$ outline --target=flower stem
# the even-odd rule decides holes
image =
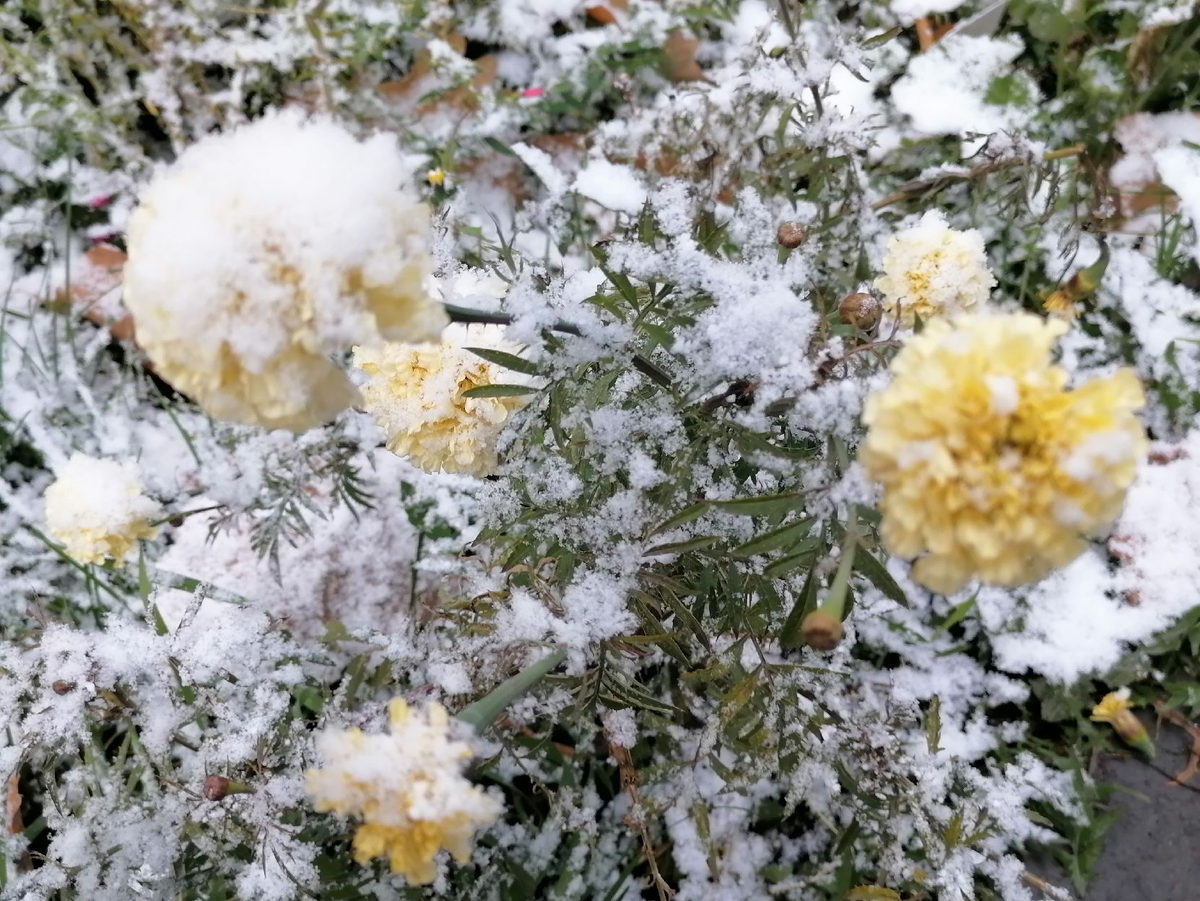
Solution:
[[[482,698],[473,703],[458,713],[456,718],[473,726],[478,732],[482,732],[491,725],[502,712],[518,697],[526,692],[556,667],[566,657],[566,649],[559,649],[538,661],[502,683]]]
[[[819,607],[806,616],[801,626],[801,633],[808,645],[819,650],[832,650],[842,639],[842,620],[844,616],[849,580],[859,537],[856,507],[850,503],[845,535],[842,546],[839,566],[825,599]]]

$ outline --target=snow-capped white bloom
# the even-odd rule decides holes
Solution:
[[[466,742],[450,740],[449,717],[443,706],[432,702],[421,712],[414,712],[404,700],[396,697],[389,705],[389,733],[368,735],[356,728],[326,731],[317,737],[316,747],[325,767],[307,772],[307,790],[318,810],[363,818],[353,840],[354,859],[362,865],[379,856],[389,857],[391,870],[416,885],[432,882],[436,874],[435,857],[445,847],[460,863],[470,859],[473,830],[494,822],[503,806],[461,775],[462,763],[473,755]]]
[[[883,265],[884,274],[875,281],[875,287],[883,294],[888,312],[899,316],[905,325],[912,325],[918,315],[922,320],[969,310],[987,301],[991,288],[997,283],[988,266],[982,235],[976,230],[960,231],[950,228],[941,211],[931,210],[924,214],[918,224],[890,237]]]
[[[381,134],[361,142],[334,122],[285,111],[195,144],[150,183],[128,225],[129,257],[124,269],[125,301],[136,319],[137,338],[160,374],[216,418],[298,430],[322,424],[356,400],[354,387],[330,357],[356,344],[373,345],[384,339],[418,341],[434,339],[446,322],[442,309],[427,295],[429,212],[404,185],[409,179],[393,137]]]
[[[527,401],[523,396],[464,397],[467,390],[495,384],[528,384],[528,378],[482,358],[465,348],[475,346],[517,353],[519,346],[506,344],[502,326],[450,326],[444,331],[442,344],[386,344],[379,348],[355,348],[354,363],[369,377],[362,390],[365,407],[388,435],[388,449],[406,457],[425,470],[487,475],[497,467],[496,442],[509,417]]]
[[[75,453],[58,473],[58,478],[46,490],[44,499],[47,526],[51,536],[63,543],[68,553],[81,563],[101,563],[108,557],[122,562],[138,540],[152,538],[156,531],[149,521],[161,510],[157,503],[144,495],[138,465],[132,461],[118,462]]]

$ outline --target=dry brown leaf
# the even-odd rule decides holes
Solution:
[[[100,326],[107,326],[114,338],[125,341],[133,339],[133,320],[117,294],[122,283],[122,269],[127,257],[125,253],[111,245],[97,244],[84,254],[84,265],[73,273],[70,288],[70,301],[88,321]],[[61,302],[66,300],[65,292],[59,292],[55,300]]]
[[[916,20],[916,28],[920,52],[926,52],[954,28],[953,23],[943,23],[937,26],[927,17],[923,17]]]
[[[1188,764],[1174,778],[1172,782],[1182,785],[1187,783],[1193,778],[1200,774],[1200,728],[1192,723],[1176,710],[1164,710],[1159,706],[1159,716],[1182,729],[1192,739],[1192,745],[1189,751]]]
[[[604,0],[604,2],[587,7],[585,11],[588,17],[593,21],[602,25],[615,24],[617,20],[617,13],[625,11],[628,5],[628,0]]]
[[[22,797],[19,788],[19,777],[17,773],[9,777],[7,785],[5,822],[8,833],[14,835],[22,833],[25,828],[21,814]]]
[[[694,59],[700,43],[698,39],[677,29],[669,35],[662,48],[666,57],[665,74],[670,81],[677,82],[705,79],[705,74]]]
[[[416,106],[415,113],[422,115],[440,109],[456,109],[470,112],[478,107],[477,90],[494,83],[498,70],[498,60],[494,55],[488,54],[473,61],[478,71],[468,84],[444,92],[427,102]],[[410,71],[402,78],[378,84],[377,90],[388,100],[401,104],[414,103],[430,89],[424,83],[434,75],[430,53],[426,48],[417,53]],[[460,55],[465,53],[467,41],[463,36],[451,32],[442,38]]]

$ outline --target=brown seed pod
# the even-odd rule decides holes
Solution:
[[[807,240],[808,232],[800,223],[793,221],[786,221],[779,225],[776,237],[777,243],[784,248],[792,249],[801,245]]]
[[[835,648],[843,638],[843,628],[839,619],[823,609],[817,609],[807,615],[801,625],[801,635],[808,646],[821,651],[829,651]]]
[[[866,331],[875,327],[880,320],[882,313],[880,301],[870,294],[864,293],[853,293],[846,296],[839,304],[838,309],[839,316],[843,322],[856,328]]]
[[[73,683],[62,680],[57,680],[52,683],[51,687],[54,692],[59,695],[63,695],[67,694],[73,690],[75,686]]]
[[[230,792],[231,780],[225,777],[217,775],[206,777],[203,787],[203,794],[206,799],[210,801],[219,801],[226,797]]]

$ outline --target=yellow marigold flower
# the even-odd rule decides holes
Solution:
[[[1110,724],[1125,742],[1151,756],[1154,754],[1154,746],[1143,724],[1132,712],[1129,701],[1130,690],[1126,687],[1106,695],[1094,708],[1090,717],[1092,721]]]
[[[50,535],[63,544],[70,555],[82,563],[100,563],[108,558],[123,561],[139,540],[153,538],[157,531],[149,522],[160,510],[159,505],[144,495],[137,464],[131,461],[117,462],[75,453],[58,473],[57,478],[46,490],[44,497],[47,527]]]
[[[345,373],[330,359],[355,344],[374,344],[383,340],[431,340],[446,324],[445,314],[424,289],[429,270],[427,209],[402,187],[407,175],[393,136],[380,135],[361,142],[329,119],[304,120],[298,112],[286,111],[196,143],[151,181],[128,225],[129,258],[124,267],[124,299],[136,320],[137,340],[161,375],[218,419],[297,430],[318,426],[358,399]]]
[[[307,772],[306,787],[318,810],[363,818],[351,845],[356,863],[365,864],[377,857],[388,857],[392,873],[401,875],[411,884],[429,884],[436,876],[435,858],[443,848],[461,863],[470,858],[474,829],[495,822],[502,806],[461,775],[462,762],[472,756],[469,745],[449,738],[449,718],[445,709],[434,702],[417,714],[399,697],[389,704],[389,733],[368,735],[357,729],[326,731],[317,737],[317,750],[326,767]]]
[[[950,228],[941,211],[932,210],[925,213],[918,224],[891,237],[883,264],[884,274],[875,280],[875,287],[884,295],[886,310],[910,327],[918,317],[925,320],[969,310],[987,301],[990,290],[996,283],[988,265],[982,236],[977,230],[959,231]]]
[[[882,534],[890,553],[915,560],[913,578],[932,590],[951,594],[973,577],[1008,586],[1036,581],[1076,557],[1086,546],[1085,536],[1102,532],[1117,516],[1147,442],[1134,412],[1145,404],[1142,389],[1133,371],[1123,369],[1068,391],[1066,371],[1049,362],[1053,344],[1068,326],[1025,313],[976,315],[931,322],[924,332],[910,339],[892,363],[892,384],[868,398],[863,418],[869,430],[860,455],[867,475],[883,485]]]
[[[447,329],[441,344],[386,344],[379,348],[355,348],[354,362],[369,378],[361,390],[366,408],[388,435],[387,447],[429,472],[444,471],[482,476],[491,473],[498,465],[496,442],[509,417],[526,402],[522,397],[463,397],[466,390],[498,383],[524,383],[528,380],[466,350],[464,346],[494,347],[501,344],[501,326],[472,326],[469,332],[458,325]]]

